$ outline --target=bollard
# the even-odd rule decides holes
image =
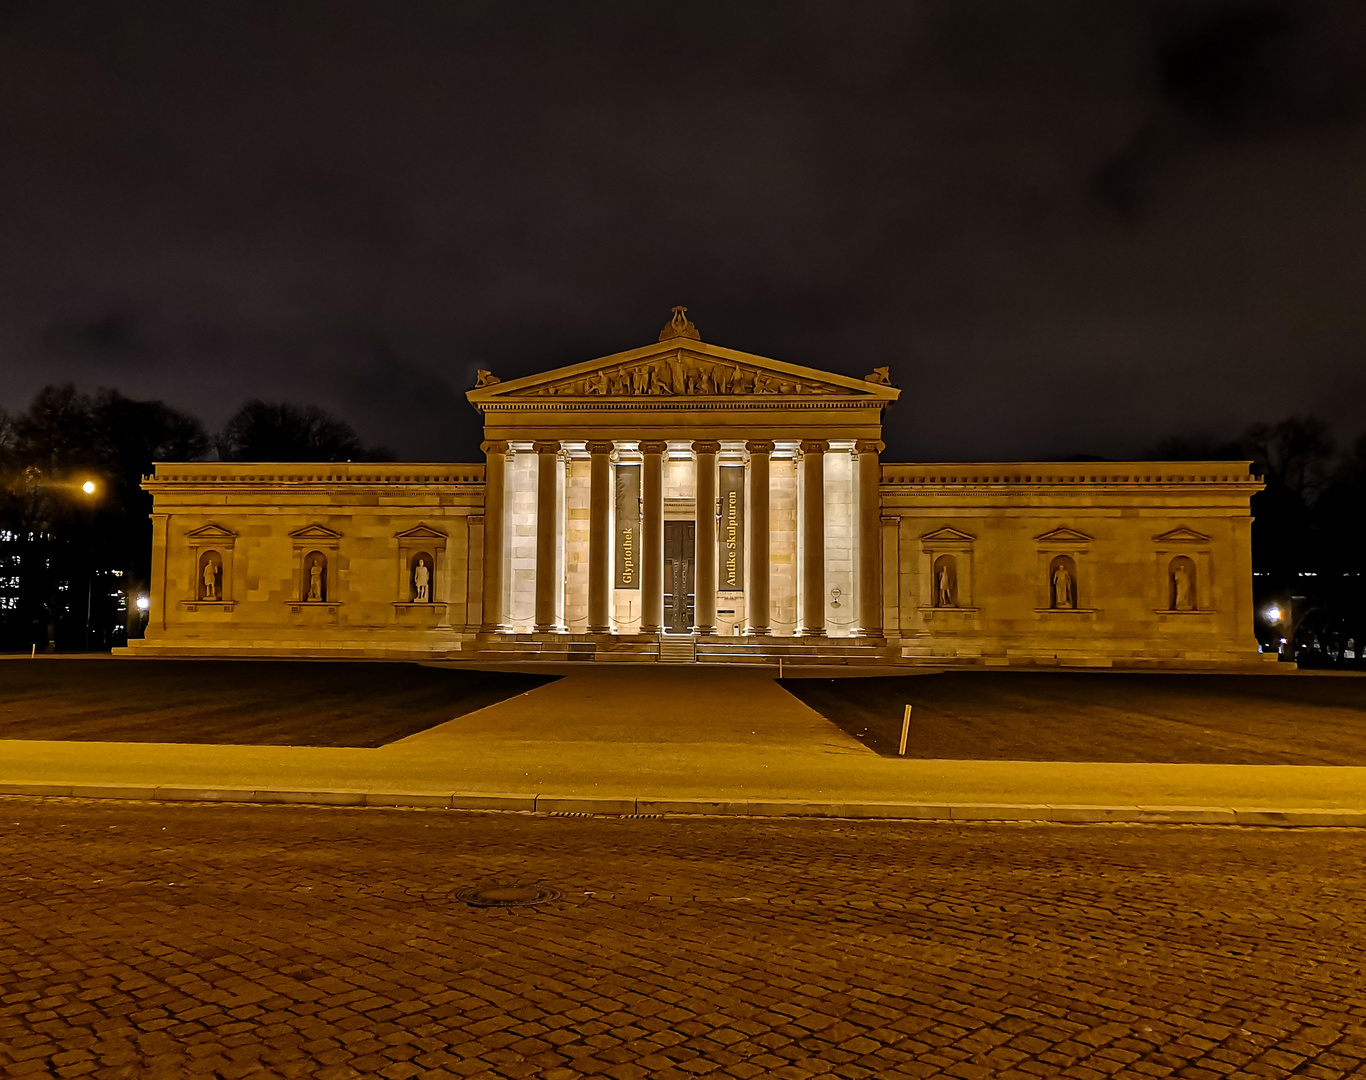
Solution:
[[[903,722],[899,750],[899,756],[904,756],[906,751],[909,729],[912,713],[912,705],[908,704],[904,708]]]

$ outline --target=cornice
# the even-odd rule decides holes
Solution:
[[[529,412],[533,411],[622,413],[688,411],[793,411],[849,409],[883,409],[892,402],[886,400],[825,395],[797,399],[775,395],[761,395],[752,397],[715,397],[685,396],[681,397],[587,398],[552,397],[548,398],[506,398],[472,403],[482,412]]]

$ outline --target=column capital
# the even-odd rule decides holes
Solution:
[[[802,440],[799,445],[799,448],[802,453],[824,453],[829,451],[830,445],[828,440]]]
[[[559,452],[561,443],[557,440],[546,440],[544,441],[535,441],[532,445],[533,452],[539,454],[554,454]]]
[[[610,440],[591,440],[586,443],[586,449],[592,455],[605,455],[609,454],[614,450],[615,446],[614,442]]]
[[[775,443],[770,440],[750,440],[745,443],[746,450],[752,454],[771,454],[775,449]]]
[[[509,442],[501,440],[482,442],[480,449],[485,455],[498,454],[506,454],[509,449]]]
[[[667,442],[663,440],[644,440],[639,443],[639,452],[644,455],[653,454],[663,454],[667,449]]]
[[[872,453],[873,454],[880,454],[886,449],[885,445],[882,441],[876,440],[856,440],[854,447],[855,453],[860,454]]]
[[[899,525],[901,520],[900,516],[882,516],[880,519],[880,524],[884,527],[894,527]]]
[[[692,447],[695,454],[715,454],[719,453],[721,449],[721,445],[719,441],[711,440],[693,440]]]

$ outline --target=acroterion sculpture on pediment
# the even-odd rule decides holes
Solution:
[[[694,323],[686,317],[687,308],[683,306],[674,306],[672,310],[672,317],[660,332],[659,340],[664,341],[671,338],[680,337],[700,340],[700,335]]]

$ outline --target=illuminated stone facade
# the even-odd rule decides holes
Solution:
[[[1245,463],[881,464],[881,412],[899,398],[884,369],[858,380],[705,344],[680,308],[655,345],[504,383],[485,372],[468,399],[484,415],[484,464],[162,464],[144,484],[154,496],[154,582],[147,638],[130,646],[138,654],[622,660],[791,661],[999,665],[1218,666],[1258,662],[1252,631],[1249,498],[1259,487]]]

